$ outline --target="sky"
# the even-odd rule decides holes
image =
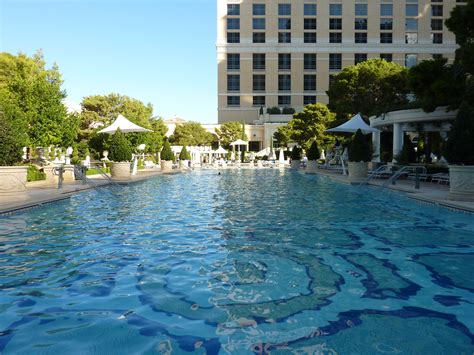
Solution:
[[[217,75],[215,43],[216,39],[216,0],[0,0],[0,51],[15,54],[21,52],[31,55],[41,48],[48,67],[57,62],[64,81],[63,87],[67,92],[68,100],[80,103],[85,96],[115,93],[126,95],[153,105],[155,115],[167,118],[177,117],[204,123],[217,123]]]

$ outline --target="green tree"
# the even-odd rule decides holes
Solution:
[[[247,136],[244,134],[242,134],[242,124],[239,122],[232,121],[222,124],[220,129],[216,129],[216,133],[221,144],[225,149],[230,149],[230,143],[231,143],[239,139],[247,140]]]
[[[168,161],[175,161],[175,157],[171,149],[171,148],[170,144],[168,140],[165,140],[162,151],[161,152],[161,160]]]
[[[327,145],[333,138],[325,133],[325,131],[330,123],[335,119],[335,115],[330,111],[326,105],[319,103],[306,105],[302,112],[294,114],[287,127],[289,134],[291,140],[297,143],[305,149],[308,149],[313,140],[314,140],[321,146]]]
[[[354,136],[348,152],[349,154],[349,161],[354,162],[369,162],[372,157],[372,152],[371,147],[366,138],[360,129],[358,129]]]
[[[317,142],[315,141],[313,141],[307,153],[307,156],[308,160],[315,161],[319,159],[320,157],[320,153]]]
[[[407,77],[407,69],[395,63],[389,62],[379,59],[370,59],[356,65],[345,67],[340,73],[336,75],[327,92],[329,99],[329,108],[336,113],[339,119],[348,118],[354,114],[360,113],[366,118],[370,116],[380,114],[395,106],[407,103],[408,86]]]
[[[439,106],[443,106],[458,107],[462,99],[465,88],[465,83],[464,72],[458,64],[450,65],[447,64],[447,59],[439,59],[437,60],[429,60],[423,61],[409,70],[409,85],[412,91],[421,105],[424,111],[429,112],[433,111]]]
[[[118,129],[112,137],[110,149],[110,158],[112,161],[119,162],[131,161],[132,157],[132,149],[130,144],[128,140],[126,139],[124,134]]]
[[[451,164],[468,165],[474,165],[474,104],[466,99],[460,107],[454,124],[450,131],[445,152],[446,158]]]
[[[185,145],[184,145],[180,153],[179,158],[181,160],[189,160],[191,159],[191,155],[190,154],[187,150]]]
[[[284,125],[278,127],[276,132],[274,133],[273,138],[278,142],[279,146],[283,147],[287,146],[291,139],[290,137],[291,133],[288,125]]]
[[[177,145],[198,146],[207,145],[211,145],[215,139],[214,135],[206,130],[200,123],[196,122],[186,122],[176,126],[175,130],[172,137],[169,138],[173,143]]]

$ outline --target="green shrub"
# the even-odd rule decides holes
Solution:
[[[295,109],[290,107],[284,107],[282,110],[282,114],[293,114],[295,113]]]
[[[28,164],[27,177],[27,182],[44,180],[46,179],[46,175],[45,173],[40,171],[37,166],[30,164],[29,166]]]
[[[474,165],[474,105],[466,99],[460,107],[453,125],[449,134],[445,152],[445,157],[450,164],[463,165]]]
[[[280,108],[275,106],[276,107],[267,108],[267,113],[270,114],[281,114],[281,112]]]
[[[360,129],[358,129],[354,136],[351,144],[349,148],[349,161],[354,162],[367,162],[371,161],[372,157],[371,145],[367,141]]]
[[[392,153],[391,151],[383,151],[381,154],[381,161],[386,163],[391,162],[393,158]]]
[[[310,148],[307,153],[307,156],[308,160],[315,161],[319,159],[320,157],[320,152],[316,141],[313,141],[313,142],[310,147]]]
[[[187,151],[186,146],[183,146],[183,147],[180,153],[179,158],[181,160],[190,160],[191,158],[191,156],[189,152]]]
[[[171,148],[170,144],[168,140],[165,140],[162,151],[161,152],[161,160],[168,161],[175,161],[175,157],[171,149]]]
[[[396,157],[396,159],[397,163],[403,165],[407,165],[414,162],[416,158],[416,153],[415,155],[414,147],[409,137],[405,135],[402,150]]]
[[[122,162],[131,161],[132,157],[132,149],[131,145],[122,132],[118,128],[116,132],[112,137],[110,149],[110,159],[115,162]]]
[[[292,151],[291,154],[291,159],[294,160],[301,160],[302,153],[302,149],[300,147],[296,146],[295,146]]]

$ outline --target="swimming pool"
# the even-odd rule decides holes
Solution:
[[[368,353],[471,354],[474,350],[474,219],[472,215],[417,203],[400,194],[372,187],[355,187],[332,182],[329,178],[276,170],[214,172],[206,171],[159,177],[120,188],[104,188],[79,194],[65,201],[0,218],[0,351],[6,354],[59,353],[200,353],[345,354]]]

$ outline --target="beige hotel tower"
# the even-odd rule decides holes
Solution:
[[[443,25],[454,6],[467,3],[459,0],[218,0],[217,6],[218,114],[219,123],[234,121],[259,124],[270,123],[268,118],[262,122],[259,112],[260,107],[293,107],[298,113],[305,104],[317,102],[328,103],[326,92],[332,76],[345,67],[372,58],[382,58],[409,67],[423,60],[441,56],[453,60],[456,47],[454,35]],[[282,123],[292,116],[281,115],[275,122]],[[262,137],[257,140],[265,144]]]

